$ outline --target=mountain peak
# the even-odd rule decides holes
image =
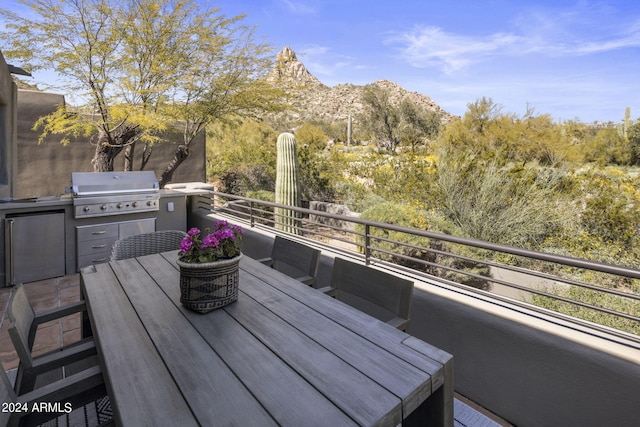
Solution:
[[[294,124],[311,120],[323,120],[331,122],[346,121],[350,115],[356,120],[358,116],[364,112],[363,95],[369,85],[361,86],[350,84],[341,84],[333,87],[329,87],[323,84],[309,72],[290,47],[286,46],[277,54],[274,67],[267,76],[267,80],[276,87],[284,90],[287,94],[287,100],[292,106],[291,110],[273,114],[274,121]],[[422,107],[439,113],[443,122],[450,121],[454,117],[443,110],[432,100],[428,96],[406,90],[396,83],[388,80],[379,80],[371,84],[380,87],[387,92],[392,103],[399,106],[405,97]]]
[[[267,80],[276,83],[292,83],[299,86],[304,86],[308,85],[317,86],[324,86],[321,82],[308,71],[302,62],[298,60],[296,54],[289,46],[285,46],[276,56],[275,66],[268,75]]]

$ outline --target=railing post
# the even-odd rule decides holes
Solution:
[[[253,206],[253,202],[251,200],[249,203],[250,227],[253,228],[254,226]]]
[[[370,226],[369,224],[365,224],[365,237],[364,242],[365,264],[368,265],[370,264]]]

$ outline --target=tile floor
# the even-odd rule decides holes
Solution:
[[[63,306],[80,300],[79,274],[67,276],[29,283],[24,285],[27,295],[36,312]],[[81,334],[80,328],[81,324],[80,314],[75,314],[62,319],[39,325],[33,349],[34,355],[42,354],[80,340]],[[13,348],[8,332],[8,317],[6,310],[11,292],[13,288],[1,287],[0,292],[0,360],[4,369],[10,370],[18,367],[18,359]]]

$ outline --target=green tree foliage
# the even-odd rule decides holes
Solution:
[[[300,146],[308,145],[312,150],[317,151],[321,150],[325,148],[330,138],[326,134],[321,126],[309,123],[305,123],[295,130],[296,140]]]
[[[602,167],[609,164],[622,165],[629,165],[633,163],[634,157],[634,153],[632,147],[627,139],[620,134],[616,129],[610,128],[599,129],[593,137],[589,139],[583,148],[584,161],[589,162],[593,162]]]
[[[441,118],[438,113],[424,109],[407,98],[403,99],[399,105],[392,103],[388,91],[374,84],[367,87],[363,93],[362,100],[365,110],[360,119],[362,126],[379,148],[393,154],[398,146],[403,142],[415,149],[416,145],[422,145],[439,134]]]
[[[362,96],[362,101],[364,105],[365,111],[361,119],[363,127],[369,129],[371,137],[379,148],[386,150],[393,153],[401,140],[401,114],[399,110],[390,100],[388,92],[376,85],[369,85]]]
[[[414,152],[418,145],[426,145],[427,142],[436,138],[439,134],[441,127],[441,115],[434,111],[424,109],[408,99],[404,99],[400,105],[400,110],[404,123],[402,135],[402,140],[404,144],[410,146]]]
[[[267,125],[263,123],[248,120],[241,123],[219,123],[210,127],[207,148],[207,176],[210,181],[220,183],[219,189],[224,192],[239,195],[247,195],[247,192],[265,190],[273,192],[275,186],[276,150],[274,142],[277,137],[277,132]]]
[[[113,159],[126,148],[130,152],[137,141],[145,142],[145,156],[151,152],[151,145],[158,141],[158,134],[171,126],[179,126],[182,140],[160,179],[161,185],[171,180],[173,172],[189,154],[189,145],[212,121],[235,115],[251,116],[261,110],[279,107],[275,100],[280,94],[259,79],[270,68],[269,45],[254,43],[254,29],[239,24],[243,16],[228,18],[221,14],[219,8],[202,7],[193,0],[121,0],[24,0],[31,12],[26,17],[2,8],[0,12],[9,23],[1,35],[5,57],[19,59],[23,65],[34,71],[41,69],[52,70],[65,77],[69,83],[64,89],[85,101],[87,114],[70,115],[60,111],[39,121],[45,136],[50,133],[78,133],[93,125],[95,133],[94,170],[113,170]]]
[[[395,156],[381,153],[370,152],[361,155],[358,161],[351,162],[347,170],[351,176],[355,177],[367,183],[370,191],[387,200],[410,203],[418,199],[430,198],[434,181],[436,174],[435,157],[422,155],[412,152],[403,153]]]
[[[588,234],[599,239],[604,243],[610,245],[617,245],[626,251],[631,251],[640,243],[637,226],[640,222],[640,196],[637,190],[637,182],[624,177],[622,171],[612,172],[607,174],[591,173],[584,177],[584,192],[585,206],[581,216],[581,225]]]
[[[633,125],[631,125],[627,131],[627,136],[631,152],[633,165],[640,165],[640,121],[637,120]]]
[[[500,106],[496,104],[489,98],[482,98],[477,101],[468,105],[468,110],[464,115],[462,119],[449,123],[438,143],[440,147],[452,147],[472,154],[482,160],[490,160],[499,165],[504,165],[510,162],[520,162],[524,163],[534,161],[547,165],[555,165],[565,158],[572,149],[566,138],[562,138],[562,130],[552,122],[550,116],[546,115],[535,116],[533,111],[529,110],[523,117],[519,118],[512,114],[502,114]]]

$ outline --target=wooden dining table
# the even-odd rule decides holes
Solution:
[[[247,426],[278,425],[303,426],[380,425],[453,425],[453,363],[451,355],[363,313],[246,256],[240,262],[238,299],[233,303],[205,314],[190,311],[181,305],[176,251],[84,267],[81,272],[81,289],[88,306],[88,321],[96,342],[117,426],[149,426],[230,425]]]

